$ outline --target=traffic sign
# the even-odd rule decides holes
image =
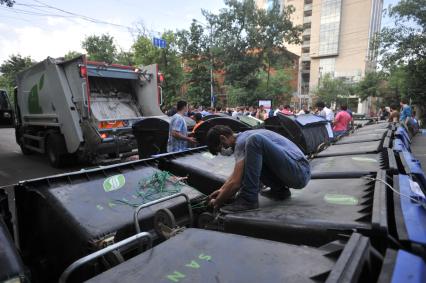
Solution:
[[[153,41],[153,45],[156,47],[162,48],[166,48],[167,43],[166,40],[159,38],[155,38],[154,36]]]

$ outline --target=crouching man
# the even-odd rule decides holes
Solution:
[[[310,166],[308,161],[300,149],[292,142],[286,138],[274,132],[265,129],[251,130],[235,135],[229,127],[219,125],[210,129],[207,135],[207,144],[210,152],[215,155],[219,153],[226,155],[234,154],[236,162],[233,172],[221,188],[215,191],[209,196],[210,200],[209,204],[217,208],[221,207],[225,202],[239,192],[234,201],[230,204],[222,207],[220,211],[224,213],[234,213],[244,211],[257,209],[259,205],[258,202],[258,195],[260,191],[261,183],[270,188],[271,190],[261,193],[268,197],[278,199],[285,199],[291,196],[289,188],[297,189],[301,189],[306,186],[310,179]]]

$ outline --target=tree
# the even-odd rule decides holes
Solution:
[[[242,1],[234,0],[225,0],[227,8],[223,9],[217,15],[202,11],[213,30],[213,45],[218,48],[214,49],[215,66],[217,66],[225,71],[225,83],[238,89],[243,88],[249,93],[258,86],[259,82],[258,73],[261,69],[265,69],[269,75],[271,68],[277,59],[287,53],[284,43],[300,43],[300,37],[302,30],[302,26],[294,26],[290,18],[291,13],[294,12],[293,6],[286,6],[283,10],[278,0],[274,0],[271,10],[257,9],[257,8],[254,0],[246,0]]]
[[[101,36],[93,35],[86,37],[82,44],[82,48],[86,50],[89,60],[98,61],[109,63],[113,63],[115,61],[116,53],[116,47],[114,43],[114,38],[107,34],[102,34]]]
[[[64,59],[66,60],[70,60],[77,57],[82,55],[82,53],[81,52],[73,51],[69,51],[64,55]]]
[[[321,79],[318,86],[313,90],[314,94],[322,101],[329,105],[333,103],[338,103],[341,101],[346,101],[349,95],[353,94],[353,89],[351,85],[345,82],[339,78],[334,78],[329,74],[325,74]]]
[[[424,109],[426,108],[425,104],[426,96],[426,82],[423,77],[426,72],[426,21],[425,0],[402,0],[397,5],[389,7],[389,15],[394,21],[394,26],[383,28],[381,33],[377,36],[380,44],[381,63],[384,67],[385,71],[389,73],[391,78],[396,78],[397,84],[404,87],[399,95],[412,99],[413,103]],[[405,80],[404,84],[400,80]]]
[[[15,1],[13,0],[0,0],[0,5],[4,5],[4,4],[9,7],[12,7],[15,3]]]
[[[183,72],[177,46],[175,33],[171,31],[167,31],[162,34],[161,38],[166,40],[167,44],[166,48],[158,48],[154,46],[150,38],[144,34],[140,34],[132,47],[134,54],[134,60],[137,65],[141,65],[158,64],[160,72],[164,73],[165,80],[163,88],[164,105],[169,106],[173,105],[180,99],[181,91],[181,87],[183,79]]]
[[[134,66],[135,65],[134,54],[130,51],[126,51],[122,50],[118,53],[117,54],[115,62],[119,64],[130,66]]]
[[[0,74],[1,72],[0,81],[0,87],[5,88],[10,96],[10,100],[13,101],[13,95],[12,97],[13,89],[16,84],[16,75],[20,72],[30,67],[36,63],[36,62],[31,59],[31,57],[24,57],[18,54],[16,55],[10,55],[8,59],[3,62],[0,66]]]
[[[210,71],[212,67],[211,56],[209,47],[210,39],[205,33],[203,27],[194,20],[191,25],[189,31],[185,30],[179,31],[177,34],[177,41],[179,49],[185,68],[184,83],[187,88],[186,93],[189,102],[194,105],[210,105],[211,85]]]
[[[383,89],[381,89],[381,84],[383,80],[383,78],[379,73],[375,72],[367,72],[360,82],[357,83],[356,88],[356,92],[361,99],[361,100],[365,100],[369,97],[380,97],[382,94]]]

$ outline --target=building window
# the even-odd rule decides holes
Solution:
[[[334,76],[335,68],[335,58],[327,58],[323,59],[320,59],[320,75],[323,76],[326,74],[330,74],[333,76]]]
[[[320,39],[319,56],[333,55],[337,55],[338,51],[339,37],[340,26],[341,4],[341,0],[324,0],[321,5],[320,30]]]

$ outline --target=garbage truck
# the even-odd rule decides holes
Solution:
[[[132,131],[132,124],[146,117],[163,116],[160,106],[162,102],[162,94],[158,69],[156,64],[138,68],[129,66],[99,62],[88,61],[85,54],[70,60],[49,58],[17,74],[17,87],[15,88],[16,140],[24,154],[30,154],[36,152],[46,154],[52,166],[59,167],[76,158],[97,164],[137,154],[137,144]]]

